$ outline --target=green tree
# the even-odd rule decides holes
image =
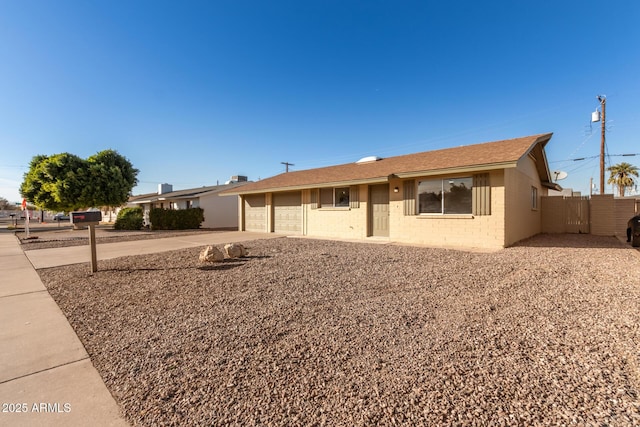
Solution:
[[[607,183],[617,185],[620,197],[624,197],[625,189],[633,187],[635,183],[634,176],[639,177],[638,168],[637,167],[625,162],[620,163],[609,167],[606,169],[611,173]]]
[[[128,160],[113,150],[105,150],[85,160],[75,155],[67,153],[56,154],[51,156],[41,155],[34,156],[30,164],[29,172],[25,173],[23,182],[20,187],[20,192],[23,197],[40,208],[55,211],[70,211],[82,208],[107,206],[112,207],[124,204],[127,200],[132,189],[137,183],[137,171]]]
[[[29,172],[25,173],[23,182],[20,187],[20,194],[28,201],[41,208],[53,211],[70,211],[84,206],[81,200],[82,190],[81,184],[86,174],[85,161],[76,155],[65,153],[61,153],[50,156],[42,155],[34,156],[30,164]]]
[[[2,197],[0,197],[0,210],[17,210],[17,206],[16,205],[9,202],[6,198]]]
[[[89,181],[92,185],[84,187],[82,198],[86,206],[116,207],[122,205],[127,201],[132,189],[137,183],[137,171],[128,160],[113,150],[104,150],[92,156],[87,159]]]

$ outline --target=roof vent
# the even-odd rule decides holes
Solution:
[[[225,182],[225,185],[227,185],[240,182],[248,182],[248,178],[247,176],[237,175],[235,176],[231,176],[230,179]]]
[[[377,156],[368,156],[363,158],[362,158],[356,162],[358,164],[374,162],[381,160],[383,159]]]

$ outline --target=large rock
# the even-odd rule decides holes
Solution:
[[[216,247],[212,246],[208,246],[200,252],[199,258],[201,262],[222,262],[224,259],[224,254]]]
[[[225,245],[224,248],[226,255],[230,258],[235,258],[242,257],[246,256],[247,252],[245,248],[242,244],[238,243],[231,243]]]

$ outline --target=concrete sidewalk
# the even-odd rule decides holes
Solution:
[[[98,260],[110,259],[124,256],[139,255],[209,245],[219,245],[229,243],[237,243],[251,240],[284,237],[278,234],[231,231],[221,232],[203,233],[183,236],[122,242],[97,244],[96,249]],[[27,257],[36,269],[74,264],[83,262],[90,263],[91,258],[90,247],[86,245],[24,251]]]
[[[0,228],[0,326],[0,405],[0,425],[13,426],[127,426],[128,424],[120,414],[119,408],[94,367],[86,351],[65,317],[42,283],[38,275],[20,247],[18,240],[12,232]]]
[[[71,247],[23,251],[14,233],[0,228],[0,326],[0,394],[0,425],[23,426],[128,426],[121,414],[119,408],[94,367],[85,349],[63,314],[42,283],[35,269],[86,262],[90,264],[90,248],[86,245]],[[139,255],[207,245],[215,245],[259,239],[284,237],[276,234],[241,232],[214,232],[194,235],[103,244],[97,244],[98,260],[131,255]]]

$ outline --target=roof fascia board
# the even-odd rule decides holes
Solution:
[[[170,197],[163,199],[158,199],[161,200],[166,200],[170,201],[173,200],[177,200],[192,199],[199,198],[201,194],[197,194],[199,195],[192,195],[178,196]]]
[[[553,133],[549,133],[541,136],[536,139],[526,151],[523,155],[522,157],[523,157],[529,154],[536,146],[540,145],[544,152],[544,148],[548,142],[549,142],[553,135]]]
[[[197,194],[192,196],[200,197],[204,196],[208,196],[214,194],[221,193],[219,192],[225,191],[222,189],[215,189],[217,190],[213,190]]]
[[[559,184],[551,182],[545,181],[541,182],[541,183],[544,187],[558,191],[562,191],[563,189]]]
[[[404,172],[393,174],[399,178],[412,178],[424,176],[431,176],[449,174],[465,173],[501,169],[514,168],[517,166],[517,162],[503,162],[501,163],[496,163],[481,165],[476,165],[465,167],[461,167],[431,170]]]
[[[541,156],[543,161],[545,173],[546,177],[543,177],[544,180],[551,181],[551,172],[548,163],[545,148],[544,150],[544,145],[541,145]]]
[[[389,177],[379,177],[375,178],[344,181],[338,181],[322,183],[302,185],[281,187],[275,187],[250,191],[237,191],[225,192],[219,196],[226,196],[250,194],[257,194],[275,192],[297,191],[306,189],[310,189],[330,187],[337,187],[363,184],[384,183],[389,181]]]

